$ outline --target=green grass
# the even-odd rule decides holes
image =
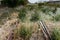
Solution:
[[[32,30],[30,26],[30,28],[23,26],[21,26],[20,30],[19,28],[19,33],[20,37],[24,39],[25,40],[29,40],[29,38],[30,38],[32,34]]]
[[[60,30],[56,29],[55,28],[52,32],[52,37],[51,35],[52,39],[53,40],[60,40]]]
[[[56,7],[52,9],[52,7],[46,6],[45,7],[41,7],[40,10],[44,13],[50,15],[49,11],[50,12],[52,12],[52,14],[56,14],[57,8]]]
[[[53,20],[56,21],[60,21],[60,14],[53,16]]]
[[[35,22],[39,20],[40,18],[38,13],[36,11],[35,13],[31,15],[31,17],[30,21]]]
[[[18,15],[20,20],[23,21],[24,21],[24,20],[26,17],[26,10],[24,8],[20,10],[19,15]]]

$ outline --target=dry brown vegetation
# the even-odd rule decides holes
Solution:
[[[7,8],[8,9],[8,11],[6,9],[7,13],[4,12],[4,13],[2,13],[0,14],[0,19],[1,20],[0,23],[3,23],[3,24],[0,24],[1,25],[0,32],[1,34],[0,34],[1,35],[0,38],[1,38],[1,40],[7,40],[8,39],[8,40],[35,40],[36,39],[37,40],[38,39],[38,40],[43,40],[42,33],[41,33],[41,29],[40,30],[38,30],[39,29],[39,25],[38,24],[40,20],[42,20],[45,21],[46,25],[48,26],[48,29],[49,29],[50,33],[52,32],[53,29],[55,28],[58,28],[59,29],[60,27],[59,26],[60,26],[60,18],[59,18],[60,16],[57,17],[57,15],[58,13],[55,12],[53,13],[53,11],[57,11],[57,10],[55,10],[55,8],[52,7],[46,6],[43,7],[43,6],[39,6],[36,4],[36,5],[26,5],[26,6],[22,6],[22,7],[20,6],[16,8],[13,8],[11,9],[11,8],[9,9],[9,8]],[[13,32],[13,35],[12,35],[12,32]],[[56,15],[56,17],[54,15]],[[2,35],[3,32],[3,35]],[[55,21],[55,20],[57,20]],[[3,35],[5,35],[3,36]],[[3,37],[5,37],[3,38]],[[1,37],[2,37],[2,38]]]

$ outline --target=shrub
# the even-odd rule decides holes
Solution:
[[[10,7],[14,7],[20,4],[21,5],[23,5],[27,3],[27,0],[3,0],[3,4],[9,6]]]
[[[53,12],[51,13],[56,14],[57,8],[56,7],[54,8],[46,6],[44,7],[40,7],[40,10],[44,13],[50,15],[52,14],[49,12]]]
[[[19,14],[19,18],[21,21],[25,21],[24,20],[26,16],[26,11],[23,7],[23,9],[21,9]]]
[[[40,8],[43,13],[44,13],[50,9],[48,7],[44,7],[40,6],[42,7]]]
[[[55,10],[52,10],[53,13],[56,14],[57,8],[53,9]]]
[[[30,21],[33,21],[34,22],[39,20],[39,14],[37,13],[33,13],[35,14],[32,14]]]
[[[28,5],[26,6],[29,11],[30,9],[30,11],[34,9],[34,6],[32,5]]]
[[[58,21],[60,21],[60,14],[55,16],[54,15],[53,20]]]
[[[54,29],[52,33],[52,37],[51,35],[52,39],[53,40],[60,40],[60,30]]]
[[[25,40],[29,40],[30,36],[31,38],[32,33],[32,29],[30,28],[28,28],[24,26],[22,26],[19,30],[20,37],[21,37]]]

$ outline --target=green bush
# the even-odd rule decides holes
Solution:
[[[51,14],[56,14],[57,9],[55,6],[54,8],[46,6],[42,7],[41,5],[40,10],[44,13],[50,15],[51,15],[50,11],[51,12],[53,13]]]
[[[51,34],[52,40],[60,40],[60,30],[54,29],[52,32],[52,36]]]
[[[54,21],[60,21],[60,14],[55,16],[53,18]]]
[[[50,11],[49,7],[41,7],[40,10],[44,13],[49,12]]]
[[[39,14],[37,13],[35,13],[31,15],[31,17],[30,21],[33,21],[34,22],[39,20]]]
[[[34,6],[32,5],[28,5],[26,6],[29,11],[30,9],[30,11],[34,9]]]
[[[31,38],[32,33],[32,29],[30,28],[28,28],[24,26],[22,26],[19,30],[20,37],[21,37],[25,40],[29,40],[30,36]]]
[[[21,9],[19,14],[19,18],[21,21],[25,21],[24,20],[26,16],[26,11],[23,7],[23,9]]]
[[[14,7],[18,5],[23,5],[27,3],[27,0],[3,0],[3,4],[9,6],[10,7]]]

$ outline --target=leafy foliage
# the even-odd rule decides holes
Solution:
[[[57,8],[56,7],[54,8],[46,6],[47,7],[41,7],[40,9],[43,13],[51,15],[50,14],[49,12],[53,12],[51,13],[56,14]]]
[[[56,29],[54,29],[52,33],[52,40],[60,40],[60,31]]]
[[[34,13],[31,17],[31,19],[29,20],[34,22],[39,20],[39,14],[38,13]]]
[[[21,21],[25,21],[24,20],[26,16],[26,12],[24,8],[22,9],[21,9],[19,14],[19,18]]]
[[[60,21],[60,14],[55,16],[54,15],[53,20],[58,21]]]

